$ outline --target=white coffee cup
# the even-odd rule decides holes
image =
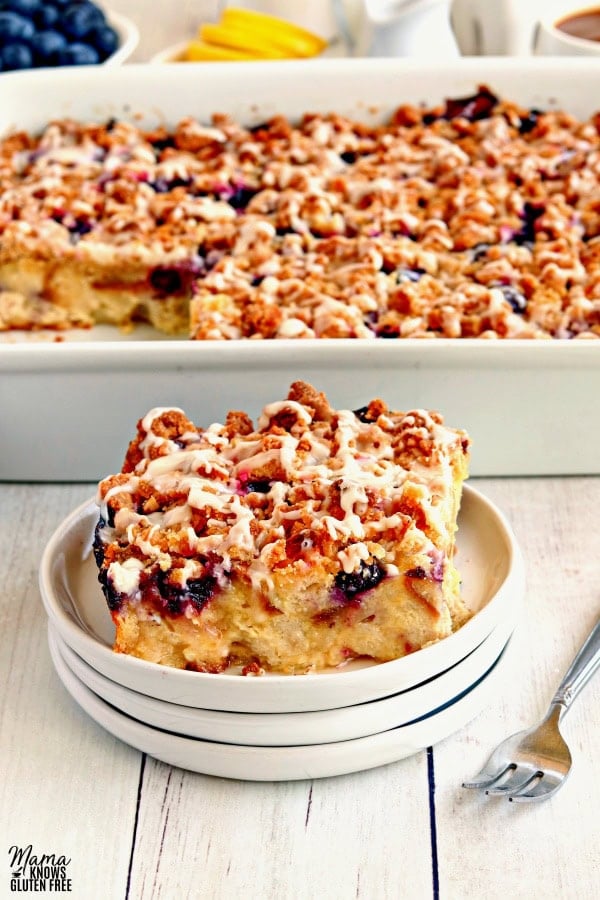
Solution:
[[[537,24],[533,40],[533,53],[538,56],[600,56],[600,40],[587,39],[573,36],[557,27],[559,23],[583,14],[595,12],[598,18],[598,29],[600,33],[600,0],[595,4],[563,3],[553,8],[551,15],[543,15]]]
[[[532,51],[532,43],[536,24],[541,17],[552,15],[560,0],[451,0],[450,19],[457,43],[462,55],[495,55],[528,56]]]

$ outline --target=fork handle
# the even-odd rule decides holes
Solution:
[[[563,713],[567,711],[582,689],[600,665],[600,621],[598,621],[579,651],[564,676],[552,700],[551,705],[560,704],[563,708]]]

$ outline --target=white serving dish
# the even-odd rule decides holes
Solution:
[[[115,682],[152,697],[185,706],[226,711],[266,713],[303,712],[351,706],[404,691],[440,674],[467,656],[502,622],[514,622],[524,591],[524,572],[521,554],[509,526],[497,507],[472,488],[465,487],[459,521],[457,560],[465,603],[476,614],[460,629],[442,641],[397,660],[380,664],[358,663],[325,672],[295,676],[275,675],[248,677],[228,673],[214,674],[192,672],[162,666],[113,652],[114,627],[97,580],[97,569],[90,546],[99,511],[93,502],[81,505],[56,529],[43,554],[40,570],[40,593],[50,621],[65,642],[94,669]]]
[[[103,66],[119,65],[123,63],[132,55],[139,43],[139,30],[132,20],[125,16],[110,9],[106,11],[106,17],[109,23],[115,30],[119,39],[119,45],[116,51],[104,61]]]
[[[428,681],[409,690],[365,703],[336,709],[294,713],[243,713],[201,709],[162,701],[129,689],[105,677],[79,657],[63,640],[49,622],[49,641],[54,643],[63,660],[74,675],[99,697],[121,712],[150,726],[190,737],[223,743],[265,746],[293,746],[351,740],[379,733],[431,715],[436,710],[453,702],[485,674],[501,655],[513,632],[516,623],[510,619],[500,623],[478,647],[455,665]]]
[[[92,719],[117,738],[163,762],[198,773],[250,781],[276,781],[309,779],[340,775],[373,768],[405,758],[439,742],[461,728],[493,702],[503,683],[505,671],[510,664],[510,648],[504,652],[490,670],[464,694],[451,703],[419,721],[406,724],[378,734],[351,740],[322,744],[271,747],[220,743],[192,738],[154,728],[120,712],[95,694],[73,674],[64,661],[55,643],[51,639],[49,644],[52,661],[59,679],[75,701]]]
[[[246,409],[254,417],[265,403],[284,396],[291,381],[303,377],[328,393],[334,406],[355,408],[380,395],[397,410],[424,406],[441,410],[449,424],[466,428],[474,440],[472,474],[501,475],[600,473],[600,406],[591,402],[600,386],[600,343],[596,341],[359,340],[196,343],[150,339],[143,329],[126,340],[108,328],[96,328],[56,343],[53,335],[4,335],[0,349],[0,411],[2,415],[0,480],[94,480],[118,469],[138,418],[155,405],[178,405],[200,425],[222,420],[229,408]],[[6,74],[1,79],[0,133],[16,127],[36,130],[55,115],[100,120],[113,116],[133,117],[142,124],[171,123],[188,113],[206,120],[213,111],[223,111],[252,124],[280,111],[294,118],[308,110],[333,110],[369,120],[380,118],[402,102],[436,102],[444,97],[466,95],[484,81],[500,94],[535,107],[559,106],[583,116],[600,106],[593,88],[600,72],[598,59],[496,59],[488,57],[426,63],[413,59],[353,59],[239,63],[215,66],[178,65],[81,68],[75,80],[67,70]]]

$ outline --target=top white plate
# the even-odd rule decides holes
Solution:
[[[169,702],[206,709],[246,712],[300,712],[344,707],[400,692],[438,675],[473,651],[499,623],[513,617],[524,591],[524,571],[521,555],[509,525],[496,507],[473,488],[465,486],[459,521],[457,562],[462,578],[464,600],[475,615],[460,629],[446,639],[398,660],[380,664],[357,663],[333,670],[296,676],[272,675],[249,677],[226,673],[218,674],[198,673],[169,668],[111,651],[115,630],[97,579],[97,571],[91,547],[98,510],[93,501],[80,506],[56,529],[43,554],[40,571],[40,589],[47,614],[65,642],[91,666],[114,681],[139,692]]]

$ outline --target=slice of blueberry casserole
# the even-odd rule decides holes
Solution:
[[[140,420],[121,472],[103,479],[98,488],[99,519],[94,540],[99,579],[116,628],[115,650],[168,666],[215,673],[223,671],[301,673],[338,666],[359,658],[383,661],[398,658],[451,634],[469,617],[459,592],[459,577],[453,561],[461,488],[468,469],[469,439],[464,431],[447,427],[439,414],[422,410],[396,412],[377,399],[357,410],[333,409],[324,394],[303,382],[293,383],[286,399],[267,404],[255,425],[245,412],[229,411],[224,423],[198,428],[180,409],[156,408]]]

